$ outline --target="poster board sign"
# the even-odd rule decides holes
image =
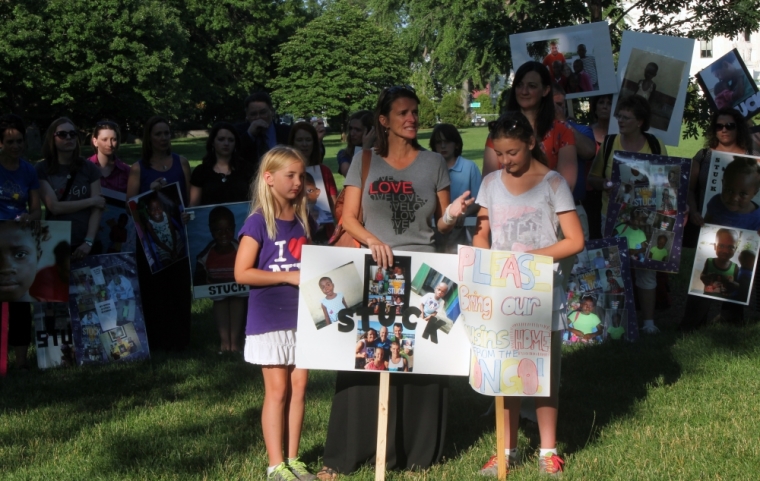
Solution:
[[[471,387],[481,394],[493,396],[527,396],[544,397],[550,395],[550,367],[554,271],[552,258],[519,252],[495,251],[460,245],[458,255],[457,281],[467,337],[471,347],[469,365],[469,379]]]
[[[73,366],[75,362],[73,337],[67,303],[45,303],[32,303],[34,329],[38,366],[41,369],[63,366]]]
[[[130,216],[126,206],[126,194],[106,188],[102,189],[101,194],[107,201],[102,213],[96,240],[102,247],[102,253],[106,254],[124,252],[136,252],[136,238],[135,224],[129,221]]]
[[[608,25],[605,21],[510,35],[510,42],[513,64],[515,69],[527,61],[538,61],[547,66],[553,79],[559,77],[558,82],[567,93],[566,98],[570,99],[616,93],[618,89],[615,73]],[[562,64],[559,75],[553,72],[555,60]]]
[[[706,222],[716,224],[726,224],[718,218],[716,219],[717,212],[721,210],[720,196],[723,190],[723,186],[724,174],[727,166],[732,162],[738,159],[751,159],[755,161],[760,165],[760,157],[736,154],[712,150],[712,154],[709,169],[708,180],[703,197],[704,201],[702,211],[702,215]],[[752,199],[756,204],[760,204],[760,191]]]
[[[621,340],[633,341],[639,337],[633,293],[633,286],[630,274],[630,265],[627,241],[622,238],[606,238],[587,241],[584,250],[577,255],[577,261],[571,272],[568,285],[568,322],[570,328],[563,333],[563,342],[567,344],[582,343],[594,343]],[[591,312],[597,317],[596,323],[590,321]],[[578,321],[583,325],[575,326]]]
[[[306,167],[306,171],[312,178],[317,191],[310,191],[309,180],[307,176],[307,182],[305,189],[309,205],[309,213],[320,226],[334,222],[332,211],[328,197],[328,192],[320,164]]]
[[[753,231],[706,224],[701,228],[689,288],[689,294],[748,306],[750,299],[752,282],[755,274],[757,254],[760,249],[760,236]]]
[[[746,119],[752,118],[755,114],[760,113],[760,96],[757,85],[742,59],[737,49],[733,49],[696,74],[697,81],[702,89],[711,108],[714,111],[726,108],[732,108],[736,110]]]
[[[617,73],[618,77],[619,92],[613,96],[614,115],[618,114],[618,102],[627,96],[638,95],[648,100],[651,110],[651,119],[649,132],[661,139],[665,144],[677,146],[679,142],[690,68],[695,40],[684,38],[658,35],[640,32],[624,31],[619,56]],[[617,119],[613,115],[610,119],[609,134],[619,133]]]
[[[184,209],[178,183],[172,183],[156,191],[149,191],[129,199],[127,205],[152,273],[155,273],[177,262],[184,261],[187,256],[187,241],[181,217]]]
[[[2,285],[0,285],[0,302],[68,302],[68,280],[67,265],[71,252],[71,223],[67,221],[32,221],[24,223],[13,220],[1,220],[0,225],[0,250],[8,253],[6,271],[2,276]]]
[[[238,245],[236,236],[249,214],[250,202],[241,202],[188,208],[190,219],[186,226],[189,251],[189,259],[193,285],[193,294],[195,299],[206,298],[217,298],[231,296],[248,296],[249,286],[237,284],[234,279],[234,266]]]
[[[89,256],[72,264],[69,308],[71,313],[71,322],[77,365],[96,364],[149,358],[149,347],[145,327],[134,253],[119,253],[94,256]]]
[[[631,267],[668,272],[678,272],[681,254],[691,160],[686,158],[670,157],[657,155],[615,151],[613,155],[612,186],[608,207],[605,237],[625,237],[628,241]]]
[[[298,341],[296,349],[296,362],[298,367],[310,369],[361,371],[378,370],[409,374],[467,375],[469,348],[459,310],[458,284],[456,280],[457,257],[449,254],[394,252],[394,265],[387,270],[379,269],[368,250],[310,245],[304,245],[302,254],[298,317]]]

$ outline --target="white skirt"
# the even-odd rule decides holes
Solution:
[[[245,361],[252,364],[265,365],[295,365],[296,333],[295,329],[288,329],[286,330],[279,330],[257,335],[250,335],[246,336],[244,351],[244,357]]]

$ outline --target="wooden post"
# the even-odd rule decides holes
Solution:
[[[507,476],[507,471],[505,451],[504,409],[504,400],[503,396],[497,396],[495,399],[496,423],[497,453],[497,478],[500,480],[506,480]]]
[[[390,377],[389,372],[385,371],[380,373],[380,379],[378,405],[377,440],[376,451],[376,460],[375,481],[385,481],[388,422],[389,392],[389,383]]]
[[[0,325],[0,377],[5,377],[7,370],[8,345],[9,315],[9,306],[7,302],[2,302],[2,311]]]

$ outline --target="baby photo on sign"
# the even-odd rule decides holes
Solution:
[[[360,323],[357,332],[357,343],[355,349],[355,369],[374,371],[413,372],[415,335],[414,331],[405,330],[400,322],[392,324],[390,329],[376,321],[369,321],[370,328],[364,331]]]
[[[749,71],[743,61],[737,49],[733,49],[696,74],[697,79],[712,109],[717,110],[727,108],[736,108],[744,118],[749,118],[760,109],[760,101],[753,102],[746,102],[758,92],[758,88]]]
[[[306,304],[317,329],[321,329],[330,325],[337,323],[340,310],[349,308],[355,309],[362,304],[363,293],[361,280],[355,264],[351,262],[328,272],[324,275],[301,283],[299,287],[302,295],[306,300]]]
[[[389,316],[400,316],[405,309],[409,306],[410,292],[408,288],[411,274],[411,257],[403,256],[394,256],[394,263],[388,269],[384,269],[376,264],[371,255],[367,254],[365,258],[364,290],[363,305],[371,309],[374,315]]]
[[[760,247],[760,236],[754,231],[729,228],[706,224],[701,228],[689,290],[689,294],[704,297],[717,298],[723,301],[749,305],[750,289],[754,275],[758,251]]]
[[[611,45],[608,25],[604,22],[593,23],[510,35],[513,65],[517,68],[524,63],[531,60],[542,63],[548,70],[553,81],[562,87],[569,99],[613,93],[616,89]]]
[[[458,292],[458,285],[454,282],[426,264],[422,264],[413,279],[411,288],[412,294],[410,304],[417,307],[421,312],[419,319],[426,322],[438,320],[444,323],[439,329],[448,334],[455,323],[461,315]]]

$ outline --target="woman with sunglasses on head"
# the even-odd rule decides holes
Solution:
[[[102,188],[124,193],[126,193],[130,167],[119,159],[116,154],[120,144],[121,132],[118,124],[111,121],[105,120],[97,123],[93,131],[91,140],[94,153],[88,160],[100,168],[101,176],[100,182]]]
[[[688,240],[689,247],[695,247],[698,234],[693,228],[704,225],[702,214],[705,190],[708,182],[709,166],[713,151],[753,155],[751,138],[746,121],[736,109],[726,108],[715,111],[711,116],[710,126],[706,133],[705,147],[699,150],[692,160],[688,194],[689,218],[688,232],[684,236],[686,245]]]
[[[450,181],[446,162],[440,154],[422,150],[417,140],[419,98],[408,87],[391,87],[382,91],[377,101],[374,118],[377,141],[371,155],[366,181],[362,183],[362,155],[356,155],[346,176],[343,227],[358,241],[369,248],[376,263],[385,270],[393,266],[393,250],[427,252],[435,252],[434,232],[429,220],[435,219],[438,230],[443,233],[449,232],[473,202],[469,190],[450,203]],[[390,469],[423,469],[440,460],[446,428],[448,377],[417,374],[413,376],[391,376],[386,467]],[[377,401],[379,390],[379,377],[365,372],[338,372],[324,452],[324,467],[317,475],[321,480],[337,478],[338,473],[351,473],[376,456]],[[393,189],[400,194],[370,195],[370,191]],[[403,213],[407,221],[394,223]],[[410,191],[414,193],[415,201],[407,200]]]
[[[206,152],[201,163],[193,170],[190,181],[190,207],[250,201],[250,184],[253,173],[249,163],[244,160],[238,151],[239,141],[238,135],[233,125],[226,122],[217,122],[211,129],[206,144]],[[191,259],[191,263],[196,261],[195,282],[201,284],[234,281],[233,273],[228,267],[234,268],[234,262],[237,246],[234,218],[225,207],[219,206],[211,211],[209,218],[209,227],[214,238],[211,244],[198,255],[198,259]],[[221,296],[213,298],[213,316],[221,339],[219,354],[226,352],[242,352],[248,292],[241,296]]]
[[[547,158],[549,168],[558,172],[567,182],[571,190],[574,189],[578,174],[577,155],[573,130],[564,123],[555,119],[555,107],[552,96],[552,82],[550,74],[546,67],[539,62],[529,61],[518,68],[508,97],[505,111],[519,111],[529,120],[537,139],[541,140],[539,145]],[[489,135],[484,154],[483,177],[499,169],[499,163],[493,146],[493,142]]]
[[[41,197],[46,209],[46,220],[71,221],[71,245],[73,250],[71,256],[73,260],[81,259],[90,254],[99,254],[98,249],[93,249],[105,200],[101,195],[100,170],[97,166],[81,157],[78,132],[74,124],[70,119],[63,117],[54,121],[46,131],[42,151],[44,160],[35,165],[40,182]]]
[[[24,158],[25,148],[25,127],[21,118],[13,114],[0,116],[0,183],[3,187],[0,191],[0,220],[7,221],[27,222],[40,219],[41,213],[38,176],[34,167]],[[32,319],[30,304],[25,302],[10,302],[9,307],[9,321],[8,344],[14,348],[16,368],[28,369],[27,356],[28,348],[31,341],[31,323]]]
[[[136,254],[139,280],[146,328],[151,349],[168,350],[184,350],[190,342],[191,306],[192,301],[190,269],[187,262],[175,262],[158,272],[152,273],[143,249],[139,247]],[[190,179],[190,167],[187,159],[171,151],[171,132],[168,120],[159,116],[153,116],[146,122],[143,133],[141,159],[131,166],[127,189],[127,199],[152,190],[156,191],[172,183],[178,183],[182,201],[186,206],[189,201]]]

